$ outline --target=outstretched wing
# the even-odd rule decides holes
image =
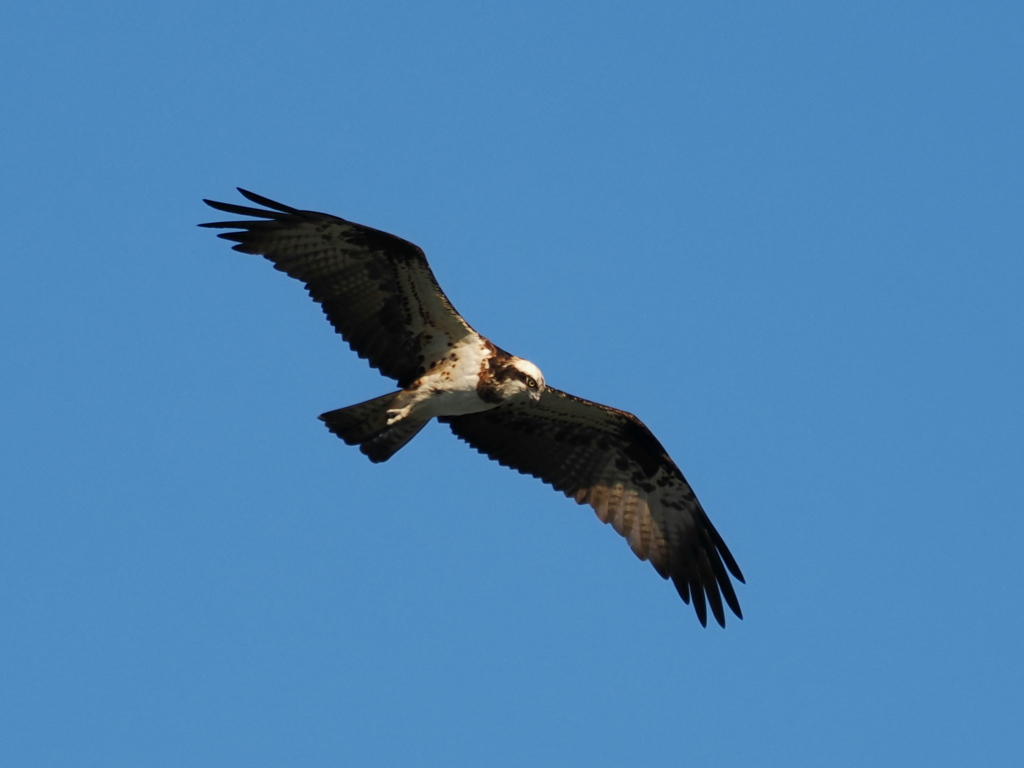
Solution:
[[[592,505],[601,521],[612,525],[641,560],[649,560],[662,578],[671,579],[684,602],[693,604],[701,624],[706,626],[708,603],[719,625],[725,626],[723,600],[739,618],[743,617],[728,573],[743,582],[743,576],[731,553],[705,513],[683,475],[648,428],[634,416],[548,387],[538,402],[510,401],[490,411],[442,418],[458,437],[499,463],[539,478],[578,502]]]
[[[310,296],[321,305],[331,324],[359,356],[404,387],[423,374],[430,361],[443,356],[453,343],[473,332],[448,301],[435,280],[422,250],[401,238],[327,214],[295,209],[239,188],[241,194],[264,209],[207,200],[203,201],[219,211],[256,218],[252,220],[206,223],[199,226],[239,230],[218,235],[236,243],[233,249],[246,253],[263,255],[279,270],[305,283]]]

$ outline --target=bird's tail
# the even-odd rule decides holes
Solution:
[[[361,452],[368,456],[372,462],[378,463],[388,460],[425,426],[426,421],[412,419],[408,416],[389,426],[387,422],[389,417],[388,410],[392,407],[400,391],[344,408],[324,413],[319,418],[325,423],[329,430],[350,445],[359,445]]]

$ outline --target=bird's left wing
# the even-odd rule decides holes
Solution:
[[[580,503],[592,506],[601,521],[612,525],[641,560],[649,560],[662,577],[671,580],[684,601],[693,605],[701,623],[706,626],[708,604],[719,625],[726,625],[722,599],[740,619],[742,614],[728,574],[743,582],[743,575],[719,533],[715,529],[680,470],[648,428],[633,415],[547,387],[539,402],[510,401],[490,411],[438,419],[448,423],[455,434],[473,447],[502,464],[538,478]]]

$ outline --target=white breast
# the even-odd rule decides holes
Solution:
[[[488,410],[496,405],[481,400],[477,392],[481,368],[484,362],[491,353],[481,337],[474,335],[464,339],[448,349],[445,357],[418,381],[413,409],[418,417],[425,418],[447,415],[458,415]]]

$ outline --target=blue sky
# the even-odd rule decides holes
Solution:
[[[0,10],[0,185],[5,243],[0,264],[0,424],[0,748],[11,765],[177,766],[182,765],[1016,765],[1022,751],[1024,360],[1024,11],[1019,3],[375,3],[43,2]],[[690,609],[595,516],[539,483],[490,463],[434,425],[389,463],[375,467],[319,424],[317,414],[389,391],[391,384],[350,353],[296,283],[194,226],[212,218],[201,197],[235,200],[234,186],[388,230],[422,245],[454,306],[496,343],[539,364],[552,386],[638,413],[679,463],[748,577],[738,591],[746,619],[702,630]]]

